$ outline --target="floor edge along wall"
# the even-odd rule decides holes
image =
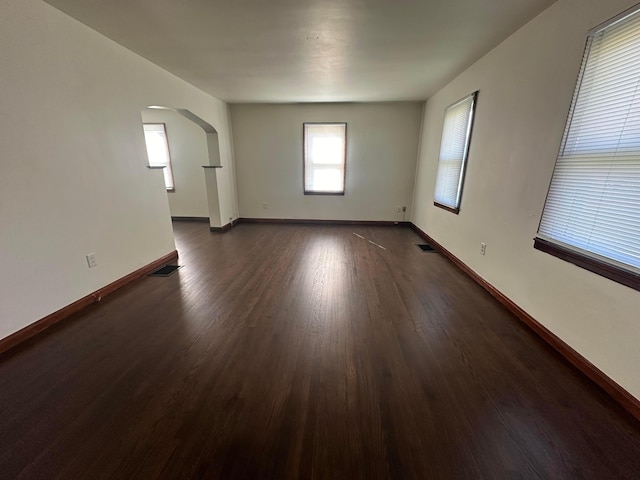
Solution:
[[[458,258],[414,224],[410,222],[378,221],[293,219],[259,218],[239,218],[219,229],[210,229],[218,233],[224,233],[240,223],[259,223],[341,225],[398,226],[410,228],[481,286],[544,341],[552,347],[571,364],[601,388],[636,419],[640,420],[640,401],[562,340],[550,331],[492,285],[485,280]],[[0,340],[0,354],[33,337],[53,325],[133,281],[178,257],[178,252],[174,251],[57,311]]]
[[[0,339],[0,354],[22,343],[84,308],[93,303],[99,302],[103,298],[137,279],[166,264],[178,258],[178,252],[175,250],[100,289],[58,310],[4,338]]]
[[[579,353],[536,320],[516,304],[445,248],[418,227],[412,223],[411,228],[420,236],[492,295],[496,299],[544,341],[552,347],[570,363],[601,388],[626,410],[637,419],[640,420],[640,401],[625,389],[614,381]]]

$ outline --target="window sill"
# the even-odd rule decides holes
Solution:
[[[345,195],[344,191],[342,192],[332,192],[312,191],[304,191],[304,195],[312,195],[339,196],[343,196]]]
[[[455,214],[459,214],[460,209],[458,208],[453,208],[434,201],[434,206],[438,207]]]
[[[616,266],[569,249],[553,243],[547,240],[535,237],[534,242],[534,248],[554,256],[597,274],[636,290],[640,291],[640,275]]]

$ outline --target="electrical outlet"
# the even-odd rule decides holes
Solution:
[[[481,243],[480,253],[484,256],[486,252],[486,247],[487,247],[486,243]]]
[[[86,258],[89,269],[97,266],[96,254],[94,253],[90,253],[86,255]]]
[[[403,206],[402,208],[402,212],[406,212],[406,206]]]
[[[402,211],[402,207],[398,206],[396,208],[396,212],[398,212],[398,213]]]
[[[269,208],[268,207],[268,206],[267,202],[263,202],[262,204],[262,208],[265,209]]]

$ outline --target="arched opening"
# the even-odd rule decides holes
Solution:
[[[221,166],[220,151],[217,131],[213,126],[187,109],[153,105],[145,109],[141,113],[143,124],[156,126],[144,128],[158,131],[163,130],[158,126],[162,125],[164,129],[170,157],[174,183],[173,190],[167,187],[172,218],[208,218],[211,229],[217,229],[222,227],[217,171]],[[150,168],[155,168],[150,159]],[[165,178],[169,177],[165,169]]]

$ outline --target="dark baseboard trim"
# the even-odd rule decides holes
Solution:
[[[486,290],[521,321],[525,324],[544,341],[553,348],[570,363],[600,387],[626,410],[637,419],[640,420],[640,401],[604,373],[583,356],[558,337],[484,279],[454,255],[414,224],[410,223],[410,227],[420,236]]]
[[[358,220],[336,220],[314,219],[275,218],[245,218],[243,217],[238,219],[238,223],[265,223],[288,224],[305,224],[328,225],[350,225],[373,226],[410,226],[411,222],[399,221],[380,221]]]
[[[140,268],[129,274],[82,298],[43,318],[0,340],[0,354],[22,343],[63,320],[93,303],[99,302],[103,298],[139,278],[164,265],[178,258],[178,253],[176,250]]]
[[[251,218],[241,217],[221,227],[210,227],[210,232],[220,233],[224,233],[241,223],[258,223],[281,224],[294,224],[317,225],[349,225],[372,226],[397,226],[410,227],[412,222],[400,221],[377,221],[355,220],[335,220],[313,219],[268,218]]]
[[[211,227],[210,225],[210,230],[211,232],[220,233],[224,233],[232,229],[238,223],[240,223],[240,219],[237,219],[221,227]]]
[[[173,221],[187,221],[200,222],[204,222],[208,223],[210,218],[206,217],[201,217],[181,216],[172,216],[171,219]]]

